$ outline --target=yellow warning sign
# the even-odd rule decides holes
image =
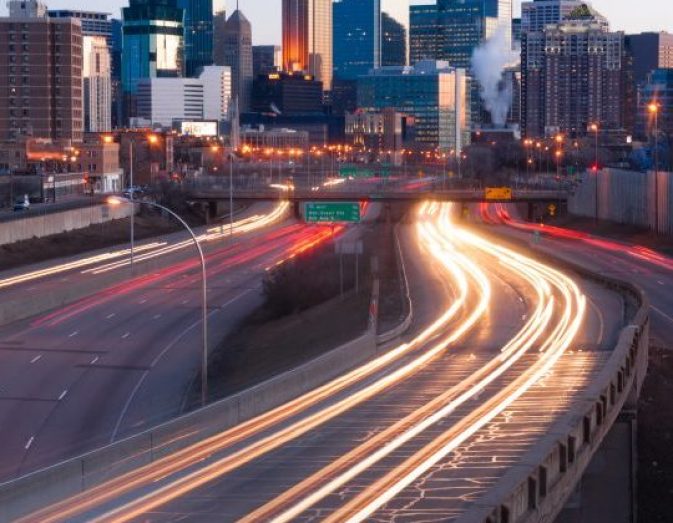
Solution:
[[[494,200],[498,201],[505,200],[512,200],[512,189],[508,187],[501,187],[497,188],[485,188],[485,200]]]

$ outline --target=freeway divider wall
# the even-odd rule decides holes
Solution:
[[[236,425],[281,405],[339,376],[377,354],[376,331],[377,327],[378,281],[375,281],[372,290],[369,325],[365,333],[356,339],[288,372],[283,373],[256,386],[144,432],[119,441],[104,447],[0,485],[0,523],[9,522],[72,496],[82,493],[109,480],[113,479],[200,442]]]
[[[617,344],[609,360],[598,376],[564,417],[554,424],[539,443],[526,454],[519,464],[511,468],[495,486],[472,506],[460,520],[466,523],[553,523],[577,485],[595,453],[623,409],[634,409],[647,371],[649,342],[649,300],[641,289],[632,284],[597,274],[580,265],[537,251],[537,258],[545,258],[555,265],[622,293],[636,304],[637,312],[620,334]]]

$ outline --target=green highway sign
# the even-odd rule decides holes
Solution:
[[[346,222],[360,222],[360,205],[356,202],[307,202],[305,205],[305,218],[307,222],[319,223]]]

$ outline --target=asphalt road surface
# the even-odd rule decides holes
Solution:
[[[561,273],[452,224],[448,206],[427,205],[414,224],[401,230],[415,312],[414,322],[404,340],[393,342],[383,355],[318,390],[226,432],[206,444],[183,451],[30,517],[27,521],[246,521],[279,520],[376,521],[456,519],[513,467],[573,402],[608,358],[623,322],[623,298],[594,284]]]

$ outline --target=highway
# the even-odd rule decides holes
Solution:
[[[531,248],[583,264],[596,272],[634,283],[645,291],[651,303],[651,336],[664,346],[670,346],[673,325],[673,260],[646,247],[594,236],[581,232],[553,226],[528,223],[521,220],[514,205],[494,205],[487,210],[487,220],[494,231],[525,241]],[[540,239],[536,243],[533,236],[537,230]]]
[[[401,234],[415,311],[413,325],[403,339],[392,343],[376,358],[334,380],[267,413],[153,463],[30,516],[24,521],[260,521],[321,520],[334,521],[455,519],[501,478],[568,408],[605,362],[622,325],[623,305],[621,297],[590,282],[579,280],[486,239],[453,222],[450,204],[424,204],[413,224],[402,227]]]
[[[111,273],[121,273],[123,282],[101,288],[92,295],[40,315],[0,327],[0,432],[3,444],[0,450],[0,477],[6,480],[105,444],[179,414],[186,399],[185,394],[199,365],[201,349],[200,268],[192,243],[179,234],[139,245],[132,277],[127,247],[0,275],[0,294],[3,300],[38,299],[46,293],[58,293],[71,286],[76,286]],[[287,203],[256,206],[235,221],[233,243],[229,238],[229,226],[202,231],[199,236],[206,249],[209,284],[209,312],[212,339],[222,339],[233,326],[261,303],[260,285],[266,269],[341,232],[325,226],[310,226],[286,219]]]

